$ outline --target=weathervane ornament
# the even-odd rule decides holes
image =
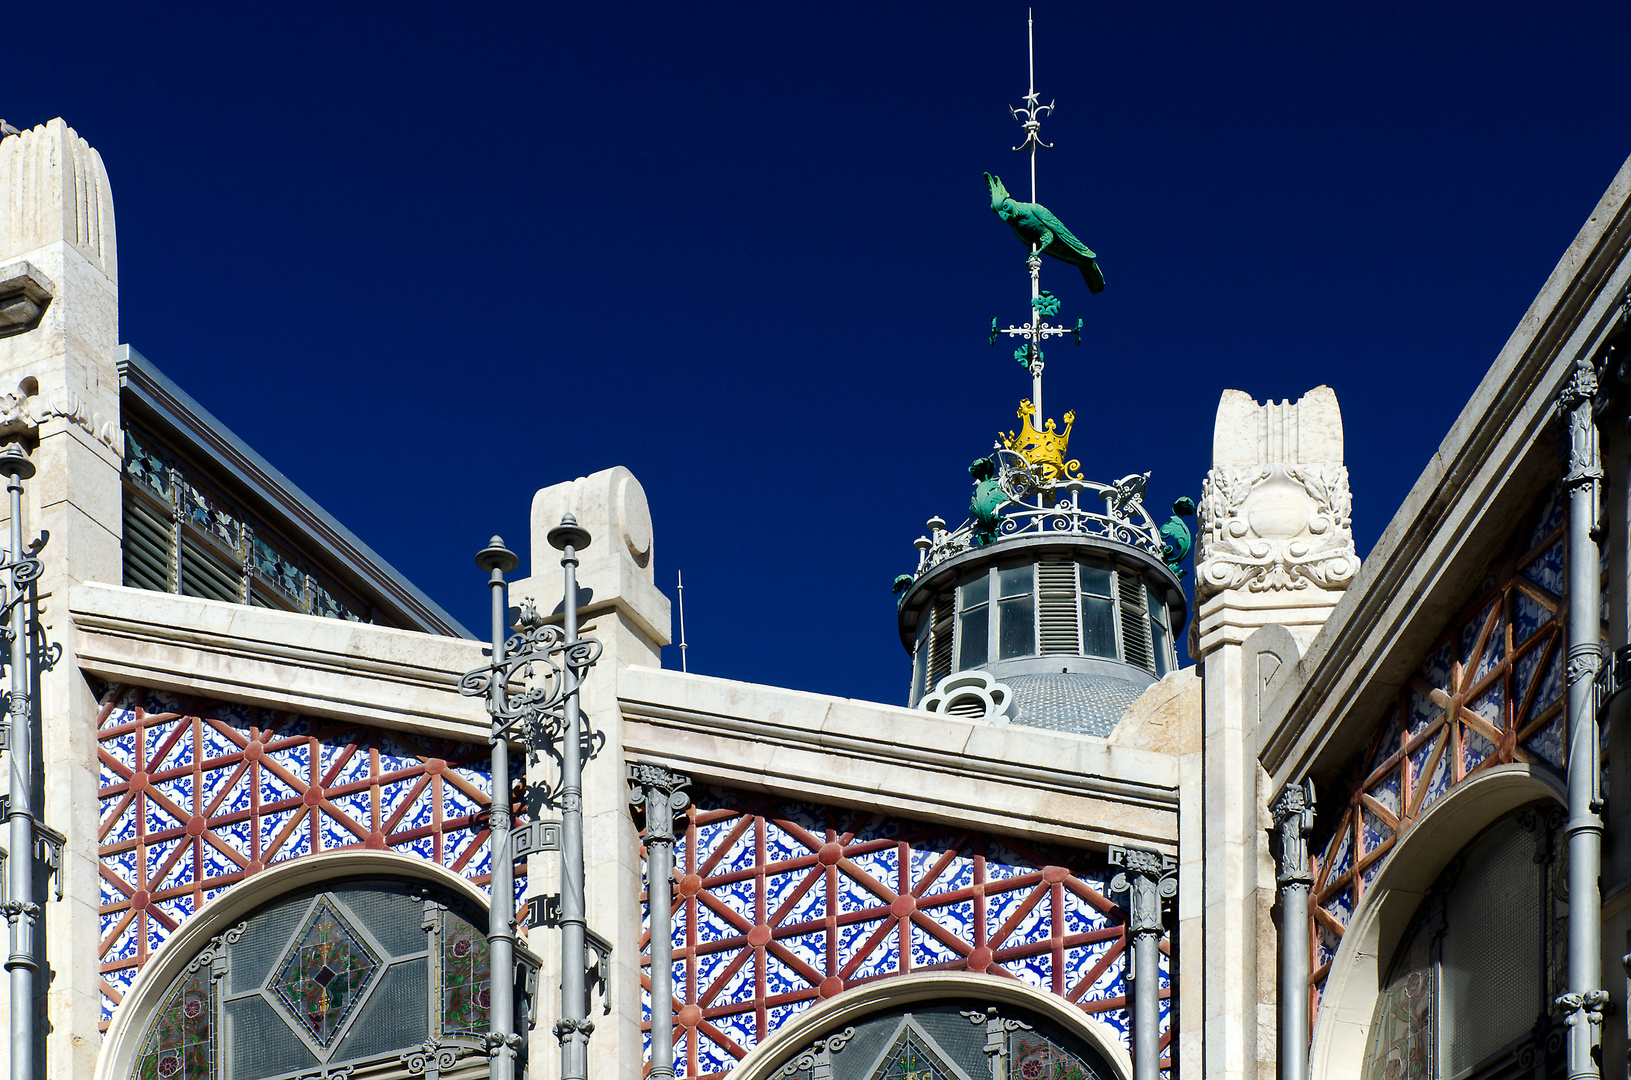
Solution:
[[[1009,107],[1013,116],[1020,121],[1025,137],[1015,152],[1030,151],[1031,202],[1020,202],[1010,195],[1000,178],[990,173],[984,174],[990,193],[990,208],[1028,247],[1027,267],[1030,279],[1032,313],[1027,323],[999,328],[996,318],[992,320],[990,342],[993,346],[999,334],[1024,339],[1014,358],[1032,374],[1033,426],[1040,431],[1043,427],[1042,400],[1043,340],[1072,333],[1078,346],[1081,340],[1081,319],[1073,328],[1044,321],[1059,314],[1059,300],[1040,288],[1041,256],[1045,254],[1078,267],[1091,293],[1101,292],[1105,283],[1096,261],[1096,254],[1074,236],[1052,212],[1036,202],[1036,150],[1053,145],[1040,139],[1041,116],[1052,113],[1056,104],[1041,105],[1034,78],[1034,23],[1028,13],[1028,57],[1030,81],[1023,108]]]

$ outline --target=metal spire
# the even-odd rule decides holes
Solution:
[[[1025,137],[1021,144],[1013,148],[1016,152],[1030,149],[1031,202],[1037,201],[1036,178],[1036,149],[1041,148],[1051,148],[1052,144],[1041,141],[1039,136],[1042,114],[1052,112],[1055,106],[1053,102],[1041,106],[1035,87],[1034,64],[1034,23],[1032,11],[1028,8],[1027,21],[1027,31],[1029,86],[1024,108],[1010,108],[1015,119],[1023,118],[1021,122]]]
[[[1016,359],[1026,366],[1034,382],[1031,398],[1034,428],[1040,432],[1044,427],[1042,388],[1043,356],[1041,345],[1046,338],[1072,333],[1080,345],[1081,320],[1074,329],[1046,324],[1043,317],[1057,314],[1059,302],[1050,294],[1044,293],[1040,287],[1041,254],[1039,245],[1033,242],[1027,264],[1030,278],[1032,315],[1028,323],[1022,326],[1011,325],[999,331],[996,318],[992,320],[991,337],[992,345],[999,333],[1027,339],[1025,345],[1015,353]],[[1013,117],[1021,122],[1024,138],[1021,144],[1012,148],[1017,152],[1029,150],[1032,204],[1036,202],[1036,153],[1039,148],[1051,148],[1052,144],[1040,140],[1041,117],[1054,111],[1055,102],[1043,105],[1035,88],[1034,59],[1034,22],[1032,10],[1027,11],[1028,91],[1024,98],[1024,108],[1009,107]]]

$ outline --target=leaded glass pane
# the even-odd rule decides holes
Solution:
[[[1000,620],[999,649],[999,658],[1004,660],[1036,654],[1035,595],[1028,592],[1020,596],[1002,599],[998,603]]]
[[[491,984],[489,942],[471,924],[452,912],[443,912],[440,954],[442,985],[441,1010],[443,1035],[485,1033],[489,1028],[488,1012]]]
[[[1112,572],[1107,568],[1091,565],[1083,564],[1080,568],[1081,589],[1084,594],[1106,597],[1112,597]]]
[[[1084,634],[1084,651],[1086,655],[1111,659],[1117,659],[1113,600],[1085,594],[1082,598],[1082,618]]]
[[[201,971],[184,980],[161,1009],[134,1072],[135,1080],[210,1080],[214,1075],[215,1050],[211,977],[207,964]]]
[[[1047,1038],[1030,1031],[1016,1031],[1009,1036],[1007,1080],[1108,1080],[1081,1059]]]
[[[1033,566],[1026,565],[1000,570],[998,576],[999,639],[998,644],[999,659],[1009,659],[1036,654],[1036,615]]]
[[[1419,928],[1396,962],[1377,1004],[1371,1026],[1371,1044],[1364,1075],[1366,1080],[1428,1080],[1433,1076],[1434,1050],[1432,1027],[1436,994],[1434,966],[1429,955],[1430,932],[1425,928]]]
[[[1473,844],[1463,856],[1460,875],[1445,899],[1447,929],[1444,936],[1440,974],[1442,1013],[1440,1044],[1445,1075],[1456,1075],[1529,1031],[1542,1008],[1541,883],[1535,836],[1511,819]]]
[[[989,608],[983,606],[975,610],[965,612],[959,616],[958,671],[982,665],[986,662],[988,654]]]
[[[319,902],[272,984],[278,999],[323,1048],[331,1045],[344,1022],[355,1007],[379,965],[379,958],[373,955],[326,900]]]
[[[939,1055],[933,1050],[912,1029],[906,1028],[872,1074],[871,1080],[956,1080],[955,1076]]]

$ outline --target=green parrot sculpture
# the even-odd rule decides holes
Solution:
[[[1192,533],[1182,518],[1195,516],[1197,506],[1191,498],[1183,497],[1173,503],[1173,516],[1158,530],[1163,540],[1163,560],[1180,579],[1187,573],[1181,565],[1191,552],[1193,543]]]
[[[984,173],[991,195],[991,208],[1029,248],[1032,244],[1042,253],[1078,267],[1090,291],[1096,295],[1104,289],[1104,278],[1096,262],[1096,255],[1072,234],[1054,214],[1041,204],[1016,201],[1008,192],[999,177]]]

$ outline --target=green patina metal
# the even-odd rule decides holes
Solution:
[[[1188,497],[1181,497],[1173,503],[1173,516],[1158,529],[1164,541],[1162,557],[1170,569],[1180,578],[1187,574],[1181,565],[1192,551],[1193,539],[1191,531],[1182,518],[1195,516],[1196,503]]]
[[[915,580],[912,574],[902,574],[895,577],[892,584],[892,591],[897,600],[897,606],[902,603],[907,592]]]
[[[1096,255],[1072,234],[1054,214],[1039,203],[1019,202],[1010,196],[999,177],[986,172],[985,177],[991,192],[991,210],[1001,218],[1028,247],[1034,247],[1041,253],[1078,267],[1090,291],[1096,294],[1104,289],[1104,278],[1096,262]]]
[[[1032,306],[1041,317],[1052,317],[1058,314],[1060,307],[1060,300],[1050,292],[1045,290],[1032,300]]]
[[[973,524],[971,542],[975,547],[983,546],[995,540],[1002,510],[1010,500],[996,479],[996,463],[991,457],[977,459],[967,470],[975,481],[975,490],[969,506],[969,511]]]

